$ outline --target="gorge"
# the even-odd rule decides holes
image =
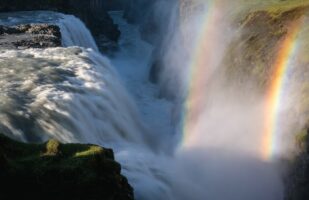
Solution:
[[[156,0],[134,0],[122,1],[92,0],[88,1],[4,0],[0,5],[0,127],[0,152],[1,178],[8,181],[7,188],[29,184],[27,189],[29,197],[47,199],[69,197],[76,190],[74,198],[82,199],[193,200],[309,200],[308,174],[309,90],[308,27],[309,1],[305,0]],[[66,177],[58,180],[61,184],[54,184],[53,176]],[[37,187],[42,187],[44,192],[33,196]],[[12,199],[5,189],[2,198]]]

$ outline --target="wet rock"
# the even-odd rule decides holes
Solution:
[[[57,47],[61,46],[61,36],[60,29],[57,25],[43,24],[22,24],[24,25],[12,26],[0,26],[0,48],[11,49],[16,49],[37,48]]]
[[[157,83],[159,82],[160,74],[164,68],[164,62],[162,60],[158,59],[152,62],[154,63],[152,64],[149,76],[149,80],[153,83]]]

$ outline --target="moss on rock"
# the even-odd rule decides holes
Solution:
[[[93,199],[128,200],[133,199],[133,190],[125,177],[120,174],[121,166],[114,160],[113,151],[110,149],[106,149],[95,145],[77,144],[62,144],[56,140],[50,140],[43,144],[27,144],[14,141],[0,134],[0,179],[2,191],[1,194],[1,199],[13,199],[22,197],[28,199],[62,199],[66,198],[73,199]],[[17,191],[12,193],[12,188]]]

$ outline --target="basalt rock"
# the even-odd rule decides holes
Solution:
[[[24,25],[12,26],[0,26],[0,48],[11,49],[16,49],[37,48],[57,47],[61,46],[61,35],[59,27],[55,25],[45,24],[22,24]]]
[[[0,174],[1,198],[2,200],[23,198],[28,199],[77,199],[81,200],[88,199],[94,200],[98,199],[121,200],[133,200],[133,190],[125,177],[121,175],[121,166],[114,159],[114,155],[112,150],[93,145],[79,144],[62,144],[55,140],[50,140],[43,144],[27,144],[14,141],[0,134]]]

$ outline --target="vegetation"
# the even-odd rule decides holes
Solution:
[[[13,199],[22,197],[36,199],[63,199],[66,197],[77,199],[112,199],[122,200],[133,199],[133,191],[126,179],[120,174],[121,168],[119,164],[115,162],[112,150],[103,148],[95,145],[75,144],[62,144],[56,140],[50,140],[43,144],[27,144],[14,141],[0,134],[0,181],[2,186],[1,195],[1,199]],[[15,192],[11,192],[13,187]]]
[[[309,0],[240,0],[240,2],[241,4],[246,6],[246,4],[248,8],[252,9],[251,11],[261,10],[265,10],[271,12],[284,12],[291,9],[302,6],[308,6],[309,4]]]

